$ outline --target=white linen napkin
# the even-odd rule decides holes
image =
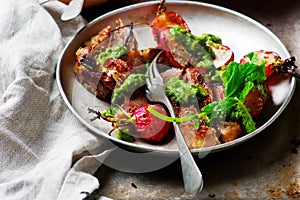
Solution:
[[[92,175],[98,169],[101,164],[100,160],[104,159],[110,152],[105,150],[94,156],[88,155],[88,150],[98,148],[103,141],[89,133],[87,129],[80,124],[66,107],[58,91],[54,75],[58,58],[64,46],[86,22],[82,17],[66,22],[61,22],[60,17],[65,5],[57,1],[48,2],[42,5],[38,4],[37,0],[0,0],[0,126],[0,199],[4,200],[33,199],[51,200],[56,199],[82,199],[86,196],[80,192],[92,192],[99,187],[98,179]]]

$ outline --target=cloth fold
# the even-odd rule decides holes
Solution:
[[[67,22],[61,22],[60,17],[65,5],[57,1],[51,1],[41,5],[35,0],[16,0],[12,1],[0,0],[0,110],[0,199],[11,200],[40,199],[44,200],[63,199],[83,199],[82,191],[91,192],[99,187],[98,179],[92,175],[100,167],[101,162],[110,152],[105,150],[94,156],[86,155],[88,151],[98,148],[104,142],[92,134],[76,120],[63,101],[58,91],[54,75],[58,58],[67,42],[87,23],[81,16]],[[85,137],[80,137],[81,133]]]

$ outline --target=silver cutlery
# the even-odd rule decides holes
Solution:
[[[61,19],[63,21],[67,21],[72,19],[76,17],[81,13],[84,1],[85,0],[72,0],[69,4],[65,9],[62,14]],[[46,3],[52,1],[56,1],[54,0],[40,0],[39,3],[41,5],[45,4]]]
[[[202,175],[186,143],[183,135],[181,130],[179,126],[176,122],[173,122],[174,130],[178,145],[178,149],[180,157],[183,178],[184,186],[185,190],[188,195],[194,195],[202,190],[203,186],[203,180]],[[155,102],[161,103],[165,105],[168,109],[170,113],[171,117],[176,117],[172,106],[168,98],[165,93],[165,85],[163,79],[159,73],[157,69],[157,60],[161,53],[161,51],[155,58],[152,62],[147,72],[148,76],[146,80],[147,86],[146,94],[149,100]]]
[[[61,15],[61,20],[63,21],[67,21],[72,19],[78,16],[81,12],[83,6],[84,0],[72,0],[69,4],[65,9],[63,12],[62,17]]]

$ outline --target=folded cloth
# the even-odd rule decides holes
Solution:
[[[99,187],[98,179],[92,175],[98,169],[101,164],[100,160],[104,159],[110,152],[105,150],[94,156],[88,154],[89,150],[98,148],[103,141],[89,133],[73,116],[64,103],[57,88],[54,74],[59,55],[68,41],[87,23],[81,16],[67,22],[61,22],[60,17],[65,5],[57,1],[51,1],[41,5],[35,0],[0,0],[0,110],[0,199],[4,200],[33,199],[51,200],[56,199],[82,199],[86,196],[80,192],[92,192]],[[79,136],[84,133],[84,137]]]

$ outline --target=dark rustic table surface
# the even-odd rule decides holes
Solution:
[[[293,97],[283,114],[265,131],[243,144],[224,151],[210,154],[201,159],[195,157],[197,163],[204,177],[204,187],[201,193],[195,196],[186,196],[183,187],[180,164],[179,160],[162,169],[146,173],[131,173],[119,171],[104,165],[100,167],[97,173],[101,186],[96,195],[110,197],[116,199],[237,199],[262,198],[264,199],[283,198],[287,199],[300,198],[300,149],[298,148],[300,139],[300,88],[297,86]],[[295,56],[296,60],[300,60],[300,1],[292,0],[283,0],[278,2],[269,0],[263,1],[259,0],[245,1],[247,0],[207,0],[203,2],[222,6],[237,11],[250,17],[264,25],[274,33],[284,43],[291,55]],[[113,0],[102,5],[84,10],[82,15],[89,21],[103,14],[115,9],[132,4],[145,1],[132,0],[128,1],[117,0]]]

